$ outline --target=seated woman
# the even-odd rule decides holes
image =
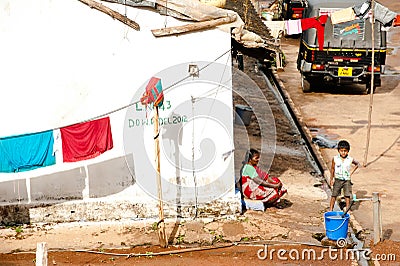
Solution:
[[[260,158],[260,152],[255,149],[250,149],[246,154],[245,163],[241,171],[242,191],[244,197],[254,200],[259,200],[263,202],[265,206],[274,206],[279,200],[287,191],[283,186],[282,182],[276,177],[270,177],[269,174],[263,171],[257,166]]]

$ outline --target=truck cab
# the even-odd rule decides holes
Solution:
[[[279,0],[279,5],[280,9],[281,17],[284,20],[295,19],[299,19],[303,18],[303,13],[305,9],[307,6],[307,0]]]
[[[374,72],[374,82],[373,89],[381,85],[381,79],[380,74],[383,73],[386,57],[386,31],[382,31],[382,26],[380,22],[376,21],[374,25],[374,53],[372,53],[372,25],[370,21],[370,15],[367,15],[362,18],[357,17],[353,20],[333,24],[330,16],[333,12],[358,5],[363,4],[366,0],[332,0],[328,1],[314,0],[308,0],[308,6],[305,11],[304,18],[312,18],[324,15],[329,15],[324,27],[324,35],[323,47],[318,47],[317,32],[316,28],[311,28],[303,32],[301,36],[298,56],[297,61],[297,68],[301,74],[301,83],[303,92],[309,92],[325,86],[327,84],[335,84],[335,85],[356,83],[361,84],[365,84],[365,91],[369,94],[371,87],[371,76]],[[374,68],[372,71],[372,59],[374,56]]]

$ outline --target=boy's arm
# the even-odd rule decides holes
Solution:
[[[350,174],[350,178],[351,177],[353,173],[357,170],[360,165],[360,163],[356,160],[354,158],[352,162],[355,166]]]
[[[330,186],[333,186],[334,180],[335,164],[334,159],[332,159],[331,167],[330,180]]]

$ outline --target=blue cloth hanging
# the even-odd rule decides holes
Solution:
[[[0,138],[0,172],[18,172],[30,170],[37,168],[55,164],[55,157],[53,153],[53,147],[54,139],[52,130],[43,132]]]

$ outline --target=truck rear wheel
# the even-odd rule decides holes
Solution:
[[[371,92],[371,84],[372,83],[368,82],[366,84],[366,94],[370,94]],[[375,93],[376,87],[374,84],[373,89],[373,93]]]
[[[301,84],[303,93],[308,93],[312,91],[312,84],[307,80],[303,74],[301,76]]]

